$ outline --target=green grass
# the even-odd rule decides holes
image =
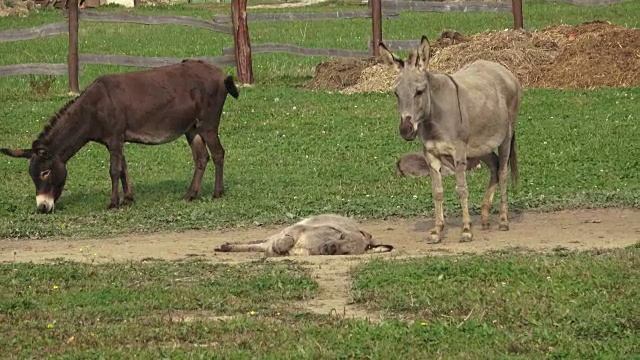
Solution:
[[[268,262],[236,266],[216,265],[199,261],[135,263],[96,265],[66,262],[47,264],[0,264],[0,330],[5,341],[0,342],[0,350],[6,358],[161,358],[260,358],[267,359],[360,358],[382,359],[399,358],[423,359],[436,357],[474,359],[513,358],[634,358],[640,349],[637,334],[640,329],[637,284],[640,279],[640,247],[633,246],[625,249],[584,252],[558,251],[551,255],[511,252],[495,253],[483,256],[434,257],[417,260],[371,260],[354,271],[353,297],[358,305],[383,312],[386,319],[376,323],[311,314],[291,306],[289,302],[314,296],[318,286],[296,263]]]
[[[449,355],[464,352],[467,358],[494,358],[510,353],[538,358],[627,358],[638,355],[640,347],[637,335],[640,330],[640,308],[637,303],[640,293],[636,285],[640,280],[640,247],[636,245],[629,248],[609,251],[571,252],[560,250],[555,254],[547,255],[503,252],[482,256],[463,256],[395,261],[374,260],[366,263],[355,272],[352,293],[355,302],[371,309],[413,320],[421,324],[430,344],[441,352]]]
[[[145,262],[101,264],[58,262],[43,265],[29,264],[0,264],[0,282],[4,285],[0,296],[0,331],[3,335],[0,350],[4,355],[21,348],[21,356],[41,356],[43,350],[64,350],[64,341],[74,335],[80,347],[116,347],[124,342],[144,343],[158,341],[165,335],[178,338],[185,336],[207,337],[201,324],[192,332],[188,328],[195,325],[172,325],[172,319],[193,318],[211,321],[216,317],[246,314],[253,316],[293,316],[290,302],[308,299],[317,293],[317,285],[298,264],[286,262],[256,262],[233,266],[194,260],[175,262],[153,260]]]
[[[202,200],[186,203],[180,199],[186,191],[193,172],[191,154],[184,138],[161,146],[127,145],[125,150],[137,203],[116,211],[106,211],[109,199],[108,153],[104,147],[91,143],[69,161],[67,185],[56,212],[48,216],[35,213],[33,185],[27,171],[27,160],[4,157],[0,160],[0,172],[8,175],[0,178],[0,237],[91,236],[138,232],[214,228],[250,224],[255,220],[266,224],[290,221],[288,213],[296,217],[326,212],[336,212],[364,217],[431,215],[432,205],[429,181],[424,179],[398,179],[395,174],[395,161],[400,154],[420,148],[419,142],[406,143],[398,135],[395,101],[389,94],[359,94],[350,96],[297,90],[282,86],[242,88],[240,100],[228,99],[222,120],[221,140],[227,151],[225,168],[226,194],[221,200],[211,200],[213,189],[213,166],[209,165],[203,184]],[[640,112],[640,88],[584,91],[530,90],[526,91],[517,129],[518,149],[522,183],[509,191],[511,208],[515,211],[600,206],[638,206],[640,150],[635,144],[639,130],[635,115]],[[0,109],[0,119],[11,119],[0,123],[2,146],[27,147],[65,99],[14,102]],[[488,178],[487,169],[469,173],[472,212],[477,213]],[[448,214],[459,216],[459,205],[452,178],[445,178],[445,206]]]

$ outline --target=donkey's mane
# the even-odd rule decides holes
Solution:
[[[69,101],[59,109],[55,115],[50,118],[49,123],[45,126],[43,130],[38,136],[34,143],[38,142],[39,143],[45,143],[46,138],[49,133],[55,126],[60,118],[67,113],[68,108],[80,98],[84,92],[84,91],[77,96]]]

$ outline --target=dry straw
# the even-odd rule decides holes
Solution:
[[[595,21],[576,26],[558,25],[534,32],[509,30],[486,32],[467,37],[451,31],[444,32],[432,45],[433,49],[429,67],[432,71],[451,73],[478,59],[492,60],[502,64],[511,70],[525,87],[584,88],[607,86],[640,86],[640,29],[631,29],[600,21]],[[373,60],[333,59],[318,65],[316,77],[306,86],[310,88],[340,90],[345,93],[389,91],[397,74],[394,70]]]

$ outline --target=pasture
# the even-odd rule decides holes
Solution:
[[[603,88],[579,90],[526,89],[516,127],[521,185],[509,188],[511,231],[498,232],[495,200],[491,231],[479,231],[480,202],[489,176],[486,167],[468,174],[470,205],[476,237],[472,243],[459,244],[460,208],[453,177],[444,178],[446,229],[442,245],[424,243],[434,216],[429,178],[397,178],[394,163],[401,154],[421,149],[419,142],[407,143],[399,137],[396,101],[391,93],[340,93],[300,89],[324,58],[260,53],[253,56],[255,86],[240,88],[240,98],[226,101],[219,134],[226,151],[224,197],[213,200],[213,164],[208,164],[200,199],[187,203],[181,200],[192,176],[193,160],[185,138],[160,146],[125,145],[125,150],[136,203],[108,212],[110,188],[108,151],[101,145],[89,144],[68,162],[68,181],[56,212],[47,216],[35,212],[33,186],[24,159],[0,158],[0,312],[1,352],[11,358],[35,357],[84,358],[112,357],[335,358],[525,358],[629,358],[640,353],[638,300],[640,217],[640,149],[637,145],[640,88]],[[382,256],[264,260],[252,254],[214,255],[213,248],[223,242],[256,240],[302,217],[327,212],[354,216],[381,241],[397,245],[397,252]],[[231,37],[177,25],[152,26],[80,22],[79,52],[147,56],[215,56],[233,45]],[[69,97],[66,77],[15,76],[0,78],[0,147],[27,147]],[[282,42],[308,47],[366,49],[371,30],[370,19],[264,22],[249,23],[252,44]],[[511,14],[403,12],[397,19],[382,21],[385,39],[418,39],[423,33],[434,39],[445,28],[468,33],[512,27]],[[640,4],[637,0],[611,6],[583,7],[537,1],[524,3],[525,27],[533,30],[560,23],[576,24],[598,19],[633,28],[640,26]],[[31,62],[66,62],[67,36],[62,35],[25,41],[0,43],[0,65]],[[206,19],[229,11],[229,5],[182,5],[129,10],[137,13],[189,15]],[[62,21],[59,12],[42,10],[25,18],[1,18],[0,31]],[[332,2],[302,8],[249,10],[257,12],[365,10],[357,5]],[[101,74],[137,69],[117,66],[85,65],[80,80],[81,90]],[[100,11],[124,11],[113,6]]]

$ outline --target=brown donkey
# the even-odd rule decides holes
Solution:
[[[461,241],[471,241],[473,237],[468,206],[468,191],[466,177],[468,159],[478,158],[488,166],[491,176],[481,207],[481,220],[483,229],[489,229],[489,215],[496,187],[500,185],[501,202],[499,230],[509,230],[506,181],[510,164],[512,181],[516,185],[518,178],[515,132],[516,120],[521,100],[522,90],[517,78],[506,68],[498,63],[482,60],[478,60],[464,67],[452,75],[428,72],[430,46],[427,37],[423,36],[420,43],[405,62],[389,51],[383,43],[379,44],[380,53],[385,63],[398,69],[399,73],[394,85],[400,116],[399,132],[405,141],[411,141],[420,135],[426,160],[430,168],[432,191],[435,207],[435,227],[430,231],[429,242],[441,242],[441,233],[444,227],[442,168],[455,169],[456,190],[461,202],[463,223]],[[497,147],[499,156],[494,152]]]
[[[29,149],[0,149],[1,153],[14,157],[30,159],[29,171],[36,188],[36,203],[39,211],[48,213],[54,210],[55,204],[63,191],[67,174],[66,164],[89,140],[105,145],[110,153],[110,173],[112,188],[109,208],[116,208],[120,205],[119,186],[121,180],[124,193],[123,205],[133,201],[133,192],[129,181],[124,151],[124,142],[154,145],[170,142],[185,134],[192,151],[195,169],[190,187],[184,198],[190,200],[196,198],[199,192],[203,175],[211,153],[215,166],[215,185],[213,198],[221,197],[224,189],[223,180],[224,150],[218,135],[220,119],[227,94],[237,98],[239,94],[232,77],[226,75],[217,67],[198,60],[185,60],[180,63],[146,70],[100,76],[76,98],[67,103],[51,120]]]

